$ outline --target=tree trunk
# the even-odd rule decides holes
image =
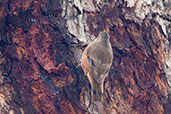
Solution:
[[[170,114],[171,110],[171,22],[171,1],[167,0],[77,0],[0,0],[0,114]],[[90,102],[90,85],[80,66],[80,60],[82,52],[87,45],[96,38],[99,32],[108,29],[112,46],[114,56],[113,63],[109,74],[105,80],[103,98],[101,102]]]

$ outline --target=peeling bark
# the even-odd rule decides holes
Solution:
[[[90,114],[163,114],[169,114],[171,110],[171,21],[171,2],[167,0],[114,0],[43,0],[39,1],[27,0],[0,0],[0,114]],[[99,32],[109,28],[110,39],[112,44],[114,57],[113,64],[109,74],[105,80],[103,97],[102,102],[90,102],[90,86],[86,76],[84,76],[82,69],[79,67],[81,55],[85,47],[97,36]]]

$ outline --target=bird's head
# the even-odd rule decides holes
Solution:
[[[108,41],[109,39],[109,34],[107,32],[103,31],[99,33],[98,38],[102,39],[100,40]]]

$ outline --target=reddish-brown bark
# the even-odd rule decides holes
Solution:
[[[164,35],[160,26],[155,19],[144,19],[141,25],[131,20],[125,18],[126,13],[130,13],[133,9],[125,7],[125,5],[118,2],[116,5],[111,7],[107,6],[95,12],[84,12],[87,17],[86,22],[88,26],[90,34],[97,36],[98,32],[108,28],[112,45],[114,56],[113,64],[110,73],[105,82],[104,89],[105,90],[102,102],[102,109],[96,110],[90,106],[90,111],[84,98],[87,97],[89,89],[88,80],[84,75],[80,67],[77,67],[78,63],[78,59],[74,56],[74,51],[83,50],[80,43],[74,45],[73,42],[78,39],[70,34],[66,25],[66,19],[62,15],[62,3],[54,0],[44,0],[38,1],[26,0],[5,0],[0,2],[0,70],[2,73],[0,80],[0,95],[1,103],[0,107],[7,107],[3,109],[0,108],[2,114],[13,112],[17,114],[80,114],[94,112],[109,114],[114,112],[120,114],[161,114],[165,113],[168,114],[171,109],[169,87],[167,83],[163,64],[165,64],[165,42],[166,36]]]

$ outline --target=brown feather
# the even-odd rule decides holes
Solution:
[[[103,84],[104,80],[107,75],[112,64],[113,58],[113,53],[110,42],[109,41],[108,34],[105,32],[101,32],[96,40],[94,41],[86,47],[82,55],[81,62],[82,69],[84,70],[85,75],[87,75],[91,85],[91,91],[92,99],[96,100],[100,100],[103,93]]]

